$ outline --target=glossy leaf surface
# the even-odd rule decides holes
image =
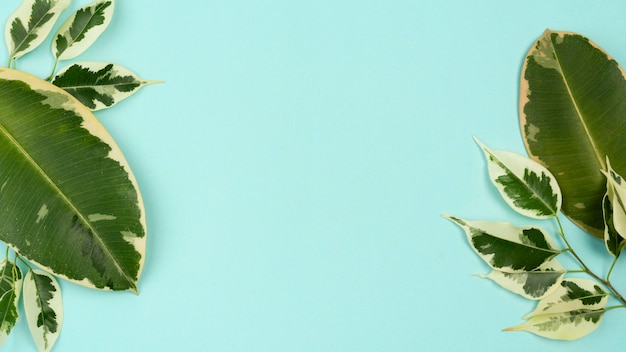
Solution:
[[[599,170],[606,170],[605,158],[609,157],[618,173],[626,171],[626,85],[623,69],[599,47],[579,34],[547,30],[530,50],[523,66],[520,91],[520,122],[526,148],[530,156],[548,168],[556,178],[563,194],[563,212],[583,229],[597,237],[602,238],[604,231],[602,200],[605,193],[605,179]]]
[[[83,7],[78,10],[64,22],[53,37],[52,46],[53,55],[59,60],[65,60],[74,58],[81,54],[94,43],[99,36],[103,33],[110,23],[114,10],[114,0],[100,0]]]
[[[18,58],[34,49],[42,43],[50,32],[62,11],[69,6],[71,0],[25,0],[11,16],[8,20],[5,30],[5,39],[9,53],[9,60]]]
[[[572,311],[585,310],[596,310],[604,308],[607,304],[609,295],[602,287],[592,280],[580,278],[569,278],[561,282],[559,286],[552,294],[540,301],[534,311],[523,318],[528,319],[539,315],[560,313]]]
[[[540,268],[561,252],[556,247],[549,236],[540,228],[531,226],[517,227],[509,223],[502,222],[468,221],[450,216],[444,216],[462,228],[465,232],[472,248],[486,263],[494,269],[510,273],[532,271]]]
[[[25,275],[23,286],[23,303],[26,316],[31,334],[40,352],[51,350],[60,334],[63,321],[63,307],[60,288],[56,280],[52,275],[40,270],[31,270]]]
[[[543,219],[556,216],[561,206],[562,199],[559,187],[554,177],[546,168],[530,159],[521,155],[512,152],[491,150],[476,139],[486,157],[490,179],[505,200],[514,210],[523,215],[534,218]]]
[[[54,78],[52,83],[62,88],[71,94],[93,111],[111,107],[135,93],[141,88],[150,84],[157,83],[157,81],[152,81],[144,80],[140,78],[132,72],[118,65],[110,63],[84,62],[78,62],[60,71]]]
[[[498,270],[494,270],[486,275],[478,275],[481,277],[487,278],[493,281],[502,287],[525,298],[533,300],[539,300],[552,293],[561,283],[566,273],[566,271],[559,263],[556,259],[552,259],[541,267],[535,270],[523,272],[510,273]]]
[[[104,128],[90,111],[63,90],[33,76],[17,71],[5,69],[0,71],[0,238],[24,257],[54,273],[75,282],[94,288],[136,291],[145,255],[145,221],[142,201],[133,175],[121,152]]]
[[[22,286],[23,276],[20,268],[13,263],[8,261],[6,259],[0,263],[0,346],[2,346],[5,342],[19,318],[19,314],[18,305]]]
[[[606,186],[606,195],[603,200],[603,208],[605,224],[605,243],[610,254],[617,257],[623,248],[624,242],[624,237],[626,234],[626,181],[614,170],[608,158],[607,159],[607,171],[602,171],[607,179]]]

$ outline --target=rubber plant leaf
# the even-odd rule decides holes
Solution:
[[[93,111],[111,107],[135,93],[141,88],[149,84],[158,83],[158,81],[150,81],[139,78],[137,75],[123,67],[111,63],[89,62],[79,62],[71,65],[60,71],[53,79],[52,83],[57,86],[62,88],[71,94]]]
[[[13,263],[5,259],[0,264],[0,347],[5,343],[14,326],[15,326],[19,318],[19,313],[18,306],[22,285],[23,276],[20,268]]]
[[[490,279],[502,287],[525,298],[533,300],[538,300],[542,299],[553,292],[561,283],[566,273],[566,271],[556,259],[552,259],[536,270],[522,272],[510,273],[498,270],[494,270],[486,275],[477,275],[480,277]]]
[[[529,320],[517,326],[505,329],[505,331],[527,331],[548,338],[562,340],[574,340],[585,336],[595,330],[599,325],[603,316],[606,311],[605,306],[608,300],[608,294],[593,281],[586,279],[566,279],[561,283],[561,287],[540,302],[535,310],[524,318]]]
[[[525,216],[538,219],[547,219],[557,215],[562,203],[562,196],[558,185],[554,177],[545,167],[526,157],[512,152],[491,150],[475,138],[485,155],[487,162],[489,175],[492,182],[506,202],[516,211]]]
[[[52,50],[53,54],[57,60],[65,60],[75,58],[81,54],[94,43],[101,34],[105,31],[112,19],[115,4],[113,0],[101,0],[92,3],[79,9],[63,23],[53,37],[52,44]]]
[[[48,271],[68,280],[93,288],[136,291],[145,256],[145,220],[143,204],[135,179],[122,153],[109,134],[89,110],[65,91],[36,77],[11,69],[0,69],[0,238],[22,256]]]
[[[510,273],[517,273],[537,270],[562,252],[556,247],[549,236],[540,228],[531,226],[517,227],[507,222],[468,221],[453,216],[443,215],[448,219],[463,229],[472,248],[491,268]]]
[[[9,61],[18,58],[34,49],[42,43],[49,34],[62,11],[69,6],[71,0],[25,0],[10,17],[7,22],[5,30],[5,39],[9,54]]]
[[[603,238],[604,228],[602,209],[606,183],[600,170],[606,170],[605,158],[609,156],[616,171],[623,174],[626,169],[626,82],[623,69],[597,45],[580,34],[547,30],[530,49],[523,65],[520,92],[520,123],[525,145],[529,155],[549,169],[556,178],[563,194],[563,211],[572,221],[591,234],[599,238]]]
[[[61,331],[63,320],[63,307],[61,293],[59,285],[55,278],[50,274],[43,271],[34,269],[29,271],[24,278],[23,289],[23,303],[27,321],[32,336],[39,351],[50,351],[54,345]]]

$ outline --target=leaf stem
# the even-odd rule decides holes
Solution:
[[[53,78],[57,68],[59,61],[57,57],[54,62],[53,68],[51,74],[44,80],[49,81],[51,81]]]
[[[582,266],[582,271],[586,273],[594,278],[601,283],[610,290],[614,297],[624,304],[623,307],[626,307],[626,300],[615,288],[609,280],[609,276],[617,260],[614,260],[611,270],[607,276],[607,280],[602,278],[589,269],[582,259],[571,246],[564,233],[564,230],[561,221],[557,215],[555,218],[559,228],[559,235],[563,241],[569,251],[576,260]]]

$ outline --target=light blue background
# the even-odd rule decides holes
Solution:
[[[163,79],[166,84],[151,86],[112,109],[97,114],[124,151],[138,179],[146,204],[149,230],[147,259],[138,295],[95,291],[62,282],[66,321],[55,351],[501,351],[583,351],[622,348],[625,313],[613,310],[595,333],[575,343],[555,342],[524,333],[503,333],[500,329],[518,324],[534,305],[470,274],[489,271],[470,250],[460,230],[438,216],[444,212],[471,219],[525,221],[508,210],[487,181],[482,156],[470,137],[475,134],[493,148],[524,152],[518,125],[517,103],[520,68],[527,50],[546,28],[579,32],[591,38],[622,63],[626,63],[626,4],[620,1],[522,1],[290,1],[284,0],[159,2],[152,0],[117,1],[114,21],[98,43],[78,59],[85,61],[113,61],[148,79]],[[45,77],[53,64],[47,45],[18,62],[18,68]],[[23,320],[5,346],[8,351],[36,351]],[[603,257],[602,244],[569,227],[575,245],[583,245],[586,258]],[[5,20],[21,1],[3,1],[0,16]],[[626,289],[624,262],[615,272],[616,284]],[[610,263],[591,259],[592,265],[602,272]],[[73,10],[89,1],[73,1]],[[7,61],[4,47],[0,59]]]

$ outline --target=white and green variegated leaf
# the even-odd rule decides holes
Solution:
[[[60,334],[63,321],[63,307],[61,293],[59,285],[54,277],[48,273],[40,270],[31,270],[25,275],[23,286],[23,303],[27,321],[32,336],[40,352],[47,352],[51,350]]]
[[[477,139],[475,139],[483,151],[487,160],[489,174],[491,180],[506,202],[516,211],[525,216],[538,219],[544,219],[556,216],[560,209],[562,202],[561,192],[555,178],[545,167],[526,157],[512,152],[490,150]]]
[[[549,235],[545,233],[543,229],[531,226],[517,227],[510,223],[502,222],[468,221],[452,216],[444,215],[444,217],[452,221],[463,229],[473,250],[490,266],[494,269],[510,273],[516,273],[537,270],[562,252],[556,247]]]
[[[539,300],[549,295],[560,286],[566,271],[556,259],[552,259],[536,270],[531,271],[510,273],[498,270],[494,270],[486,275],[478,275],[481,277],[487,278],[493,281],[502,287],[510,291],[520,295],[525,298],[533,300]]]
[[[43,42],[52,29],[62,11],[70,4],[71,0],[25,0],[9,18],[5,30],[5,39],[9,54],[9,60],[18,58],[34,49]]]
[[[136,180],[120,148],[91,111],[64,90],[38,78],[16,70],[0,69],[0,239],[25,258],[57,276],[92,288],[137,291],[137,283],[143,267],[146,247],[146,222],[143,203]]]
[[[604,239],[607,249],[611,255],[618,256],[622,249],[624,244],[624,235],[626,235],[626,183],[620,175],[612,169],[610,162],[607,157],[606,163],[607,167],[607,171],[602,171],[607,179],[607,192],[603,200],[603,213],[605,225]]]
[[[158,83],[158,81],[151,81],[142,79],[132,72],[120,66],[111,63],[89,62],[78,62],[62,70],[53,78],[52,83],[62,88],[75,97],[86,106],[93,111],[111,107],[135,93],[141,88],[149,84]]]
[[[108,26],[113,15],[115,5],[113,0],[99,0],[81,8],[64,22],[53,37],[52,46],[52,51],[57,60],[66,60],[74,58],[81,54],[95,42]]]
[[[0,347],[5,343],[8,337],[19,318],[19,313],[18,306],[22,285],[23,276],[20,268],[6,259],[0,263]]]
[[[503,331],[527,331],[546,338],[561,340],[573,340],[581,338],[594,331],[600,324],[606,309],[592,310],[581,309],[583,310],[577,310],[551,314],[546,314],[534,316],[527,321],[517,326],[505,329]]]
[[[529,319],[533,317],[548,314],[554,314],[584,310],[598,310],[604,308],[608,302],[609,294],[596,282],[592,280],[580,278],[570,278],[562,281],[559,286],[554,292],[538,302],[536,309],[524,317],[524,319]]]
[[[619,256],[623,248],[624,244],[624,240],[618,232],[615,227],[615,216],[614,207],[610,197],[608,193],[603,199],[603,213],[605,225],[604,240],[605,246],[607,250],[612,256],[617,257]]]

